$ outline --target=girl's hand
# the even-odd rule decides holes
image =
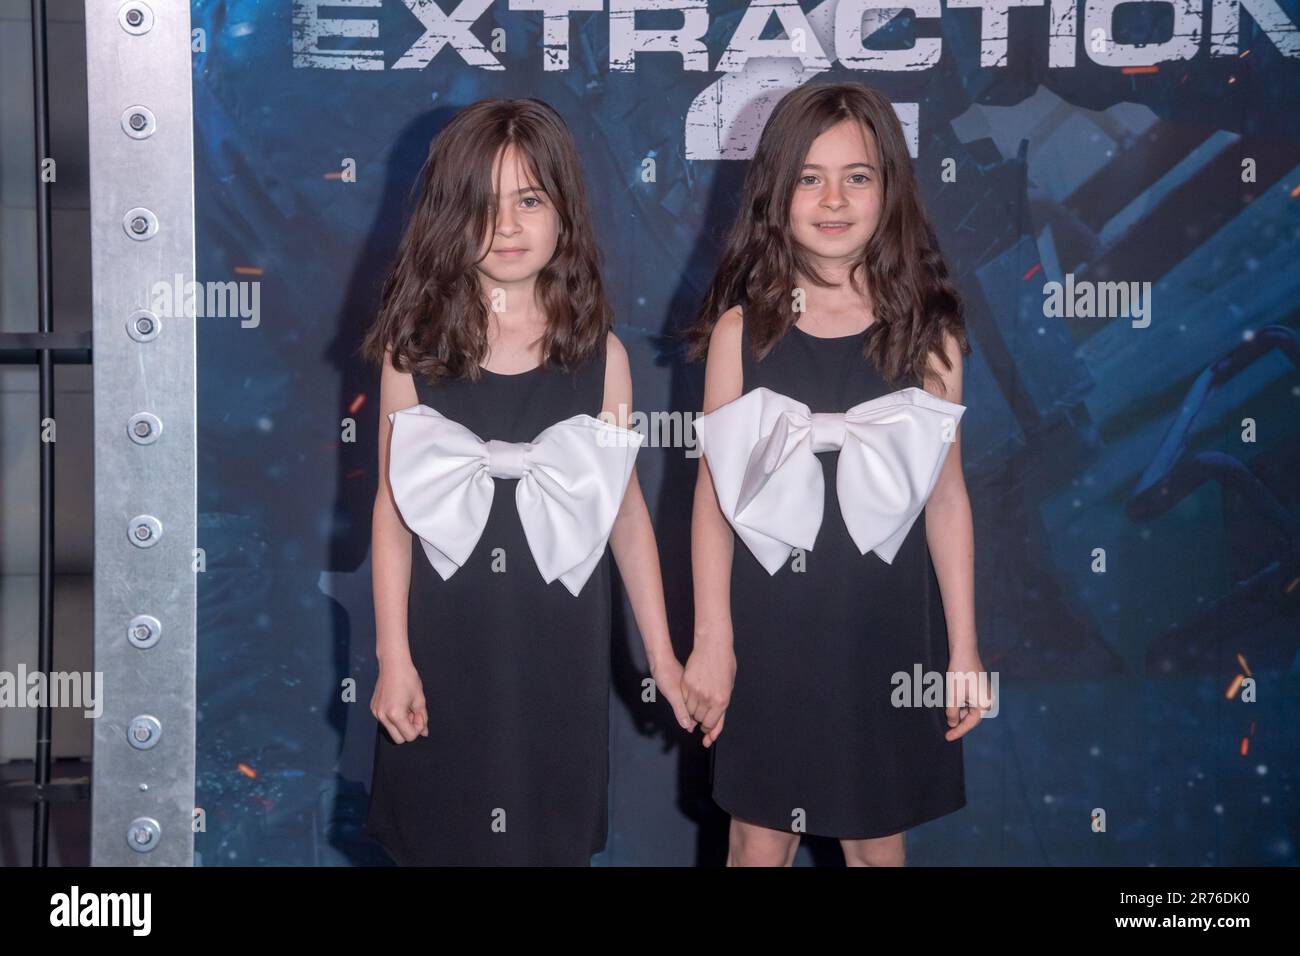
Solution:
[[[954,698],[944,710],[949,729],[944,735],[947,741],[957,740],[971,730],[982,720],[985,709],[992,706],[992,700],[980,700],[981,694],[992,694],[992,689],[978,652],[973,650],[951,654],[947,672],[959,676],[953,682]],[[969,678],[974,674],[974,682]]]
[[[710,639],[701,640],[700,635],[696,634],[695,647],[689,658],[683,674],[682,688],[688,713],[705,729],[703,744],[707,749],[722,732],[726,710],[734,685],[736,664],[730,631],[725,635],[715,635]]]
[[[669,704],[679,725],[688,732],[693,732],[696,726],[686,706],[682,690],[683,668],[674,653],[669,652],[663,659],[650,662],[651,675],[657,690]]]
[[[382,723],[395,743],[412,742],[418,736],[428,736],[428,722],[426,704],[419,674],[411,661],[407,660],[396,664],[381,664],[379,676],[371,703],[371,713]]]

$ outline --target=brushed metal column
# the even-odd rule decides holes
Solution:
[[[94,732],[92,800],[92,864],[97,865],[193,865],[196,578],[192,569],[196,535],[196,385],[194,316],[170,315],[158,302],[160,291],[195,278],[190,9],[186,0],[86,0],[86,18],[93,296],[95,524],[95,670],[103,674],[104,709]]]

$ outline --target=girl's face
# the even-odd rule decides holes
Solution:
[[[497,186],[494,216],[490,214],[488,228],[476,267],[487,280],[504,285],[533,278],[549,263],[556,249],[559,235],[559,218],[553,202],[540,185],[531,180],[521,154],[513,145],[507,145],[496,157],[491,175]]]
[[[808,152],[791,202],[790,223],[794,240],[816,258],[831,261],[850,261],[858,258],[878,225],[883,199],[875,137],[858,121],[844,120],[824,132],[814,140]]]

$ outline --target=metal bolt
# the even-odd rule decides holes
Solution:
[[[162,429],[162,422],[154,414],[147,412],[139,412],[132,416],[127,425],[128,435],[135,443],[143,445],[152,444],[159,439]]]
[[[128,846],[139,852],[149,852],[156,848],[161,839],[161,831],[159,823],[154,818],[142,817],[134,820],[129,824],[126,835]]]
[[[129,643],[138,649],[148,649],[159,642],[161,634],[161,624],[159,620],[151,615],[142,614],[133,618],[127,625],[127,638]]]
[[[141,750],[150,749],[156,745],[160,739],[162,730],[160,722],[154,717],[150,715],[141,715],[132,719],[127,729],[127,739],[131,746]]]
[[[139,547],[145,548],[152,547],[160,540],[162,532],[162,525],[156,517],[147,514],[134,516],[128,523],[128,540]]]

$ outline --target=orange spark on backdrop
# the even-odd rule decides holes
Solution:
[[[254,769],[241,762],[237,764],[237,767],[240,772],[251,779],[256,779],[257,773]]]
[[[1244,679],[1244,675],[1238,673],[1234,678],[1226,692],[1227,699],[1233,699],[1240,687]]]

